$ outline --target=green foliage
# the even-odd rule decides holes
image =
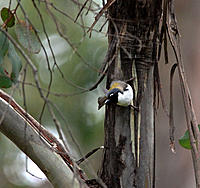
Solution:
[[[4,7],[4,8],[1,9],[1,18],[7,27],[13,27],[15,24],[15,17],[13,13],[9,9]]]
[[[9,47],[9,43],[7,38],[4,33],[0,33],[0,88],[7,88],[11,87],[12,83],[6,72],[2,66],[4,57],[5,56],[7,52]]]
[[[41,3],[37,4],[43,18],[46,29],[59,69],[55,66],[52,68],[54,64],[53,56],[49,47],[47,38],[45,37],[40,18],[30,1],[21,1],[21,4],[26,12],[27,16],[35,28],[33,29],[27,21],[21,21],[25,16],[19,7],[16,11],[18,19],[15,24],[11,29],[7,27],[8,32],[12,35],[13,39],[25,49],[24,51],[31,60],[37,69],[38,80],[42,89],[46,89],[49,87],[50,77],[49,70],[47,65],[46,54],[41,50],[41,46],[34,31],[36,29],[40,31],[39,35],[42,43],[46,51],[52,70],[53,79],[50,92],[60,94],[69,94],[69,97],[58,97],[50,94],[49,98],[58,108],[64,114],[65,122],[55,109],[56,117],[61,125],[70,147],[76,147],[71,138],[72,134],[81,149],[83,154],[103,144],[103,119],[104,111],[97,111],[97,98],[101,89],[79,95],[72,94],[81,92],[82,90],[77,88],[70,84],[71,82],[84,88],[90,88],[96,81],[98,76],[98,72],[93,70],[84,63],[83,60],[90,65],[99,69],[104,59],[107,47],[105,43],[104,34],[98,33],[94,33],[94,37],[90,39],[86,35],[83,39],[82,29],[69,20],[61,14],[54,12],[59,26],[63,33],[75,47],[83,59],[81,59],[64,39],[59,36],[52,18],[48,14],[45,4]],[[0,65],[0,73],[3,77],[0,80],[0,87],[8,88],[15,84],[19,78],[19,73],[21,69],[21,56],[17,56],[17,52],[14,47],[7,38],[4,46],[0,39],[0,58],[2,58],[2,65]],[[39,119],[44,102],[40,96],[37,88],[27,85],[26,82],[35,85],[31,67],[27,65],[26,69],[25,90],[26,99],[26,106],[29,112],[34,118]],[[6,148],[5,144],[1,143],[1,154],[12,155],[9,159],[0,158],[1,166],[0,171],[4,174],[3,168],[9,169],[3,161],[8,161],[9,166],[11,166],[11,170],[4,179],[6,181],[12,178],[12,172],[18,172],[17,176],[24,173],[24,168],[21,172],[11,163],[16,160],[13,156],[15,151],[9,151],[10,147]],[[70,7],[70,3],[63,0],[55,1],[55,6],[67,13],[71,12],[71,16],[75,17],[77,14],[73,3]],[[56,134],[52,120],[52,116],[48,111],[46,107],[42,119],[42,124],[51,130],[53,134]],[[19,104],[23,105],[23,97],[20,89],[16,89],[13,96]],[[27,182],[26,178],[17,178],[17,182],[21,182],[21,186],[27,187],[36,186],[34,179],[34,183]],[[14,10],[17,6],[17,2],[13,1],[11,6]],[[96,158],[101,153],[101,151],[93,156]],[[0,31],[0,37],[6,37]],[[16,186],[14,180],[11,187]],[[60,73],[60,69],[64,76],[64,79]],[[5,187],[9,187],[6,183]],[[98,168],[98,163],[94,163],[96,164]],[[27,168],[30,170],[31,166]]]
[[[12,70],[10,78],[13,83],[16,83],[19,75],[20,69],[21,71],[22,65],[21,60],[16,51],[15,48],[11,42],[9,44],[8,58],[10,59],[12,66]]]
[[[3,59],[6,54],[8,50],[9,45],[8,40],[4,33],[0,33],[0,66],[3,62]]]
[[[187,130],[183,136],[179,139],[179,143],[183,148],[187,149],[191,149],[191,146],[189,136],[189,131]],[[200,129],[200,125],[198,125],[199,131]]]
[[[3,68],[0,66],[0,88],[8,88],[12,86],[12,81],[11,80]]]
[[[19,75],[20,69],[21,71],[22,65],[21,60],[16,51],[15,48],[11,42],[10,43],[4,33],[0,33],[0,88],[8,88],[12,86],[12,83],[16,83]],[[9,74],[3,66],[3,63],[4,57],[7,55],[12,65],[12,70],[10,76]]]
[[[16,24],[16,28],[15,29],[17,36],[18,39],[21,45],[29,51],[29,52],[34,53],[36,54],[40,52],[41,48],[41,45],[37,38],[33,29],[27,22],[21,20],[21,21]]]

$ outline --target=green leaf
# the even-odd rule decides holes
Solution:
[[[41,45],[36,36],[35,33],[32,28],[29,24],[23,21],[18,22],[15,29],[17,37],[21,45],[29,51],[29,52],[34,53],[39,53],[41,49]]]
[[[189,136],[189,131],[187,130],[183,136],[179,139],[179,143],[183,148],[187,149],[191,149],[191,146]],[[199,130],[200,132],[200,125],[198,125]]]
[[[6,54],[8,50],[9,45],[7,37],[4,33],[1,32],[0,35],[0,66],[3,62],[3,59]]]
[[[18,55],[15,49],[15,48],[11,42],[9,42],[8,58],[10,59],[12,66],[12,71],[10,77],[11,81],[15,83],[16,83],[18,79],[19,73],[21,70],[22,66],[21,59]]]
[[[1,19],[3,20],[4,24],[6,24],[7,27],[10,27],[14,26],[15,22],[15,17],[13,13],[9,9],[4,7],[4,8],[1,9]]]
[[[12,82],[10,78],[8,77],[4,71],[3,67],[0,66],[0,88],[8,88],[12,86]]]
[[[9,42],[5,34],[1,32],[0,35],[0,88],[8,88],[12,86],[12,82],[10,78],[9,77],[9,76],[2,66],[3,62],[3,60],[8,50],[9,46]]]

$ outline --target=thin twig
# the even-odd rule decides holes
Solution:
[[[196,116],[194,109],[190,92],[185,74],[182,57],[181,55],[180,44],[180,38],[179,31],[177,26],[176,17],[174,11],[174,2],[175,1],[171,0],[169,2],[169,14],[168,33],[169,39],[175,55],[178,67],[179,79],[180,79],[181,91],[183,96],[183,100],[185,111],[187,126],[189,131],[189,135],[190,141],[192,147],[191,152],[192,150],[192,155],[194,167],[195,176],[196,182],[196,186],[199,188],[200,186],[200,138],[200,134],[197,121]]]
[[[87,3],[89,0],[86,0],[85,2],[79,11],[74,21],[75,22],[76,22],[81,13],[85,7]]]
[[[175,71],[177,67],[177,64],[174,64],[171,69],[170,76],[170,107],[169,122],[170,130],[169,128],[170,144],[170,148],[173,153],[175,153],[175,142],[174,135],[175,127],[174,123],[173,108],[173,78]]]
[[[100,146],[100,147],[94,149],[88,153],[83,157],[77,161],[76,162],[78,165],[84,161],[88,158],[95,153],[100,149],[104,149],[104,146]]]
[[[103,7],[99,13],[95,16],[95,20],[91,26],[88,30],[87,32],[91,32],[91,31],[98,21],[104,12],[117,0],[112,0],[108,2],[103,6]]]

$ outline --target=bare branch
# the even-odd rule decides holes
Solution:
[[[91,31],[100,18],[103,14],[116,0],[112,0],[108,2],[107,2],[98,14],[96,15],[95,20],[91,26],[88,30],[87,32],[91,32]]]
[[[199,188],[200,186],[200,136],[200,132],[199,132],[197,120],[196,115],[194,110],[191,96],[186,77],[185,75],[183,62],[181,54],[180,43],[180,38],[179,31],[177,25],[176,18],[174,10],[174,2],[175,1],[171,0],[169,2],[169,14],[168,33],[169,39],[175,55],[178,67],[179,79],[180,79],[181,91],[183,96],[183,100],[187,125],[189,132],[190,141],[192,148],[192,153],[194,168],[195,173],[196,185]]]
[[[40,137],[40,133],[30,125],[30,122],[27,122],[25,118],[20,115],[11,105],[4,100],[5,99],[0,98],[0,118],[4,113],[4,117],[1,125],[0,126],[0,131],[4,134],[11,140],[36,163],[41,170],[42,170],[54,187],[80,187],[80,182],[83,188],[88,186],[84,182],[83,177],[79,177],[78,180],[76,175],[75,177],[73,172],[69,165],[66,164],[60,154],[56,151],[54,146],[50,145],[46,140]]]

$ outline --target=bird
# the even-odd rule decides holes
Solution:
[[[132,106],[134,108],[138,108],[131,104],[133,100],[133,90],[131,86],[125,82],[120,80],[116,80],[111,82],[109,90],[106,93],[103,97],[99,97],[98,100],[98,110],[106,104],[116,104],[120,106]]]

